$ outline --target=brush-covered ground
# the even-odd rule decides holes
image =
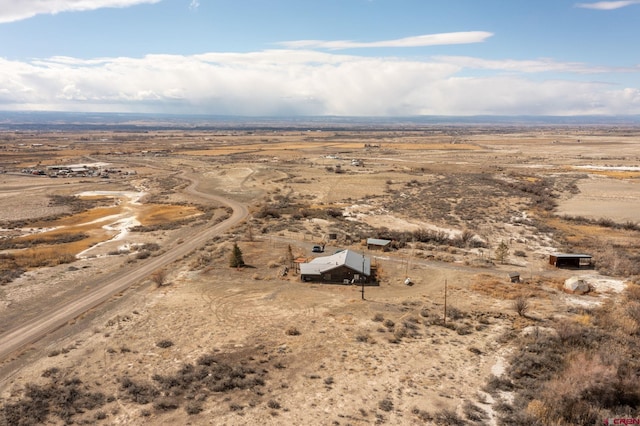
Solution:
[[[245,202],[252,212],[245,222],[47,337],[2,361],[0,424],[297,424],[301,425],[416,424],[590,424],[608,418],[640,418],[640,372],[639,209],[633,208],[640,200],[637,130],[513,129],[457,128],[419,131],[263,132],[162,132],[114,136],[111,142],[102,134],[38,135],[37,139],[4,141],[2,186],[2,241],[3,283],[0,287],[0,332],[90,285],[92,281],[125,264],[144,262],[172,242],[187,237],[193,224],[224,219],[229,213],[188,193],[186,174],[197,180],[198,190]],[[372,257],[380,285],[361,287],[301,283],[290,258],[311,258],[311,245],[325,242],[327,254],[346,247]],[[93,161],[137,173],[100,178],[49,178],[23,175],[22,168]],[[597,268],[578,271],[557,270],[548,265],[549,252],[590,252]],[[592,292],[582,296],[564,293],[562,282],[577,273],[592,285]],[[390,252],[369,251],[363,241],[370,237],[394,240]],[[245,268],[230,268],[229,261],[234,243],[241,249]],[[519,272],[521,283],[510,283],[508,273]]]

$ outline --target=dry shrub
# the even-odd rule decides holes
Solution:
[[[200,269],[204,268],[208,266],[212,263],[213,258],[210,252],[204,252],[206,253],[202,253],[197,257],[195,259],[191,264],[191,268],[194,269]]]
[[[285,334],[289,336],[297,336],[301,334],[299,330],[295,326],[291,326],[286,330]]]
[[[156,284],[157,287],[160,287],[165,284],[167,277],[168,274],[166,270],[162,269],[161,269],[152,273],[150,276],[151,281]]]
[[[606,417],[608,412],[624,413],[637,408],[640,403],[640,390],[632,377],[620,376],[617,365],[623,360],[619,358],[604,362],[599,355],[591,356],[583,351],[572,356],[565,371],[557,378],[550,381],[542,392],[540,404],[536,404],[529,410],[534,414],[545,424],[594,424]]]
[[[452,426],[464,426],[467,422],[457,414],[455,410],[451,409],[442,409],[436,413],[434,417],[437,424],[441,425]]]
[[[640,388],[636,385],[640,364],[635,355],[640,344],[640,335],[637,331],[638,325],[634,317],[636,305],[620,306],[619,302],[608,301],[604,306],[559,322],[555,326],[555,334],[533,334],[521,337],[518,347],[509,361],[508,375],[515,397],[508,410],[500,411],[500,423],[505,424],[567,425],[580,424],[595,424],[607,417],[637,417],[640,406]],[[499,389],[503,383],[495,380],[488,385],[488,389]],[[632,324],[636,332],[629,334]]]
[[[371,336],[368,333],[364,332],[358,332],[355,337],[355,339],[358,343],[359,342],[365,343],[370,341],[371,340]]]
[[[465,401],[463,405],[463,411],[465,415],[469,420],[477,422],[481,422],[487,420],[488,418],[487,412],[481,408],[469,401]]]
[[[156,344],[157,347],[162,348],[168,348],[174,345],[174,344],[171,340],[165,339],[158,341]]]
[[[626,309],[626,313],[639,327],[640,325],[640,302],[638,301],[631,301],[627,304]]]
[[[636,312],[640,309],[638,302],[627,302],[621,308],[617,302],[607,301],[595,314],[595,325],[605,329],[622,333],[628,337],[637,337],[640,333],[640,323],[637,321],[640,316],[640,312]]]
[[[614,245],[608,240],[597,239],[586,248],[598,259],[597,264],[598,270],[603,274],[615,276],[630,276],[640,274],[640,266],[636,259],[632,254],[632,249],[621,245]]]
[[[530,307],[528,300],[526,298],[519,296],[514,300],[513,305],[514,309],[520,317],[525,317]]]
[[[388,398],[386,398],[378,402],[378,408],[383,411],[389,412],[393,410],[394,406],[393,401]]]
[[[626,293],[627,299],[634,301],[640,301],[640,285],[636,284],[629,284],[626,289]]]
[[[73,418],[76,414],[98,409],[105,405],[107,401],[106,395],[98,391],[92,392],[78,377],[73,377],[63,380],[59,378],[57,374],[51,374],[49,378],[49,383],[42,385],[27,383],[24,388],[22,397],[14,402],[4,402],[0,407],[0,424],[5,425],[66,424],[71,424],[75,422]]]

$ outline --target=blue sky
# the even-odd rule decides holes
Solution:
[[[190,113],[259,116],[298,115],[381,116],[440,115],[603,115],[640,114],[640,1],[498,0],[39,0],[0,0],[0,110],[31,110]]]

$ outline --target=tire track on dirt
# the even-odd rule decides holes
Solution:
[[[244,204],[215,195],[201,192],[197,190],[199,179],[185,175],[192,182],[185,190],[195,196],[223,204],[231,208],[233,212],[229,218],[222,222],[210,227],[203,226],[201,231],[182,243],[169,248],[166,252],[146,262],[127,268],[121,269],[102,278],[97,283],[95,289],[79,297],[74,301],[52,306],[36,318],[14,327],[0,335],[0,360],[4,360],[20,349],[39,340],[43,337],[110,299],[115,295],[128,289],[134,284],[145,278],[155,271],[187,255],[197,248],[205,244],[208,240],[241,222],[248,214],[248,209]]]
[[[237,288],[226,282],[221,281],[208,285],[205,291],[201,291],[201,297],[207,305],[221,332],[232,332],[249,331],[251,335],[250,340],[260,339],[283,333],[287,328],[302,324],[314,319],[318,319],[315,304],[311,302],[307,303],[300,302],[298,297],[290,297],[292,289],[289,281],[277,285],[260,288],[248,283],[249,288]],[[256,330],[255,324],[261,324]]]

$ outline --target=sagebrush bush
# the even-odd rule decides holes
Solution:
[[[170,340],[165,339],[158,341],[156,344],[157,347],[162,348],[168,348],[172,346],[173,346],[173,342]]]
[[[301,334],[299,330],[294,326],[288,327],[285,333],[290,336],[297,336]]]
[[[388,412],[393,410],[394,406],[393,402],[389,398],[385,398],[378,403],[378,407],[380,410]]]
[[[617,416],[636,418],[640,412],[640,389],[637,385],[637,378],[640,371],[640,360],[634,355],[640,345],[640,335],[635,317],[636,302],[628,301],[626,309],[621,309],[618,303],[608,302],[597,308],[590,309],[587,314],[575,311],[573,317],[560,320],[554,324],[555,333],[533,333],[516,339],[517,349],[510,358],[506,376],[491,379],[485,388],[488,392],[509,391],[514,393],[513,402],[500,404],[493,407],[500,413],[500,424],[545,425],[552,424],[561,426],[579,424],[595,424],[608,417]]]

